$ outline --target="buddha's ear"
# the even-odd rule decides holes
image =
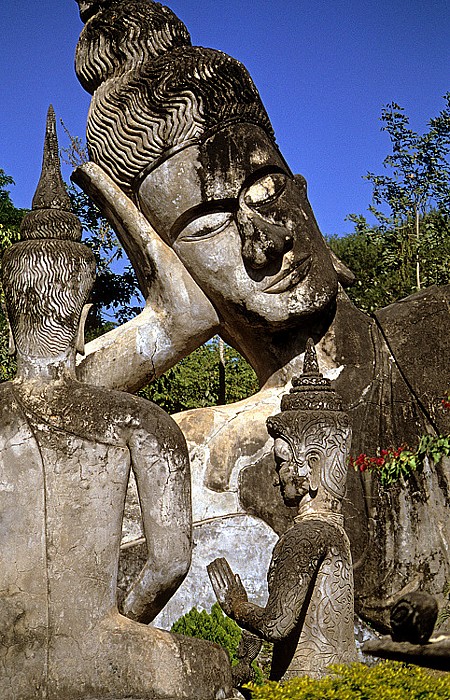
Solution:
[[[77,337],[76,342],[76,350],[79,354],[84,355],[85,353],[85,345],[84,336],[85,322],[88,314],[93,304],[86,304],[83,308],[80,318]]]
[[[333,266],[338,278],[338,280],[343,287],[348,287],[355,283],[355,275],[334,253],[327,244],[327,248],[331,258]],[[304,195],[307,196],[307,180],[300,174],[295,174],[294,179],[299,188],[303,191]]]
[[[328,246],[328,251],[330,255],[334,269],[337,274],[338,280],[343,287],[348,287],[353,285],[356,279],[354,274],[335,254]]]

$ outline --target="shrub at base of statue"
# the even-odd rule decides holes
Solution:
[[[349,665],[333,665],[329,670],[330,674],[320,680],[307,677],[295,678],[284,683],[270,682],[261,686],[250,685],[252,700],[323,700],[328,697],[337,700],[381,700],[396,700],[402,698],[409,700],[422,700],[426,698],[438,698],[442,700],[450,698],[450,675],[437,677],[418,667],[409,666],[392,661],[385,661],[370,668],[360,663]]]
[[[183,635],[207,640],[217,643],[227,651],[232,666],[233,686],[240,689],[246,683],[250,681],[260,684],[269,676],[256,660],[262,647],[262,640],[240,628],[236,622],[224,615],[219,605],[215,603],[208,614],[205,610],[199,611],[194,608],[183,616],[172,625],[171,631]]]

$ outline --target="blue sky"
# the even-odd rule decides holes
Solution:
[[[318,0],[314,3],[290,0],[226,1],[172,0],[168,4],[188,26],[194,44],[221,49],[245,63],[261,94],[273,124],[279,145],[294,172],[300,172],[308,179],[310,199],[322,231],[327,234],[349,232],[353,226],[343,220],[349,212],[363,213],[370,202],[371,186],[360,177],[369,170],[378,172],[389,149],[388,137],[380,131],[379,117],[383,105],[396,100],[411,118],[411,127],[422,133],[429,118],[438,114],[443,105],[442,95],[450,89],[450,6],[447,0],[380,0],[373,2],[350,0]],[[83,136],[89,99],[77,81],[73,67],[74,50],[82,25],[75,0],[1,0],[0,23],[2,29],[1,66],[0,166],[17,182],[10,192],[16,206],[29,207],[39,175],[46,110],[50,102],[73,135]],[[60,145],[68,145],[60,128]]]

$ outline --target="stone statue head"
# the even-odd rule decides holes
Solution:
[[[332,388],[329,381],[319,373],[313,342],[309,339],[305,356],[304,370],[302,375],[294,380],[290,393],[282,396],[282,413],[267,419],[268,432],[274,439],[274,453],[283,498],[288,505],[298,505],[303,501],[311,503],[317,500],[322,508],[340,512],[340,503],[345,495],[347,471],[347,457],[351,439],[351,428],[347,414],[342,411],[340,400]]]
[[[272,127],[259,95],[244,65],[220,51],[191,46],[186,28],[167,7],[145,0],[116,0],[90,17],[81,35],[76,58],[76,70],[82,85],[93,94],[87,130],[90,155],[140,207],[148,219],[174,250],[217,309],[226,329],[238,323],[278,329],[288,327],[332,305],[337,292],[337,274],[307,199],[305,178],[293,175],[275,143]]]
[[[91,251],[79,242],[81,238],[81,224],[70,210],[70,200],[66,192],[61,178],[54,112],[50,106],[47,120],[42,173],[33,201],[33,209],[24,219],[21,228],[21,241],[11,247],[5,252],[2,263],[2,278],[8,317],[17,353],[21,357],[56,357],[75,347],[83,308],[91,291],[95,277],[95,260]]]

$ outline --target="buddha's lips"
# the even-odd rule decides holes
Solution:
[[[299,261],[295,264],[289,266],[286,270],[282,270],[275,281],[269,285],[263,292],[272,294],[286,291],[305,278],[309,271],[312,261],[311,255],[308,256]]]

